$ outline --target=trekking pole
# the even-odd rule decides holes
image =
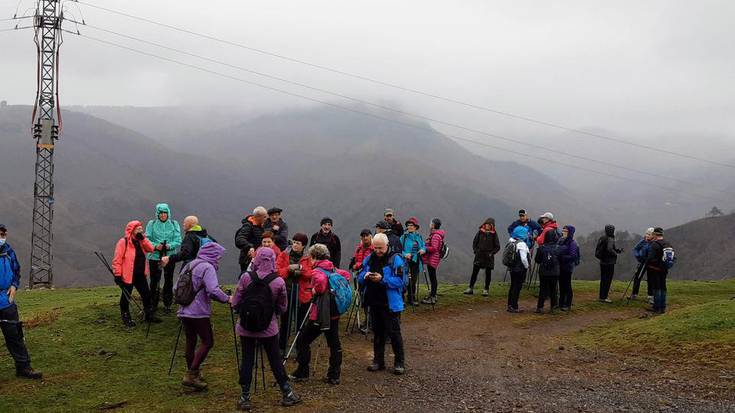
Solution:
[[[138,303],[124,287],[118,285],[119,288],[128,300],[129,301],[133,302],[140,312],[146,313]],[[111,267],[107,261],[103,254],[95,251],[94,253],[97,257],[103,264],[108,270],[113,277],[116,277]]]
[[[306,322],[309,318],[309,316],[311,309],[313,305],[313,301],[312,301],[309,306],[299,328],[295,337],[287,353],[284,357],[283,364],[285,365],[286,362],[290,356],[290,355],[292,351],[295,346],[298,339]]]
[[[233,307],[229,306],[228,310],[231,316],[231,321],[233,336],[233,341],[236,358],[238,369],[238,374],[239,376],[240,366],[239,351],[237,341],[237,337],[235,325],[235,321]],[[232,295],[232,290],[228,289],[226,292],[227,295]]]
[[[642,272],[644,268],[644,264],[640,264],[637,270],[634,274],[634,275],[629,282],[622,296],[621,300],[625,300],[627,293],[627,292],[633,283],[638,281],[639,276],[640,277],[642,278]],[[627,300],[628,302],[631,300]]]
[[[258,384],[258,368],[260,368],[261,374],[261,382],[264,392],[266,391],[265,376],[265,370],[263,354],[262,345],[260,341],[256,340],[255,356],[254,373],[254,392],[257,392]]]
[[[170,366],[168,373],[169,378],[170,377],[174,365],[175,359],[176,354],[181,333],[183,328],[183,325],[180,320],[180,323],[173,350],[171,359]]]
[[[350,326],[353,321],[353,315],[355,312],[359,294],[356,290],[352,293],[354,294],[351,306],[350,305],[350,310],[348,314],[346,326],[345,333],[350,333]]]
[[[503,279],[503,283],[506,283],[507,281],[507,277],[509,273],[509,270],[507,266],[506,268]]]

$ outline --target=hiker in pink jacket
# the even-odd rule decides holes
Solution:
[[[437,300],[437,289],[438,285],[437,276],[437,270],[441,261],[441,253],[444,243],[445,235],[445,231],[440,229],[442,223],[438,217],[431,220],[430,229],[430,234],[426,241],[426,253],[423,257],[427,270],[431,286],[431,290],[429,296],[422,300],[422,304],[436,304]]]

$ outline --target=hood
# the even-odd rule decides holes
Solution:
[[[165,222],[171,221],[173,218],[170,209],[169,205],[165,203],[160,203],[156,205],[156,209],[155,214],[156,218],[158,218],[159,214],[163,212],[167,213],[168,217],[167,221]]]
[[[614,237],[615,235],[615,226],[613,225],[606,225],[605,228],[605,235],[609,237]]]
[[[333,272],[335,268],[334,264],[330,261],[326,259],[322,260],[318,260],[314,262],[314,267],[316,268],[320,268],[330,272]]]
[[[217,268],[219,260],[224,255],[225,248],[219,244],[215,242],[209,242],[201,247],[197,255],[197,258],[205,261],[213,265]]]
[[[489,224],[493,226],[494,228],[495,224],[495,219],[493,218],[487,218],[483,223],[481,226],[487,224]]]
[[[576,229],[574,226],[570,225],[563,226],[568,230],[569,236],[568,234],[568,238],[573,239],[576,231]]]
[[[134,230],[137,226],[142,226],[141,222],[137,220],[134,220],[127,223],[125,230],[125,237],[126,239],[130,239]]]
[[[276,266],[276,255],[274,251],[270,248],[258,248],[254,259],[252,263],[252,269],[259,275],[257,276],[263,277],[275,272]]]
[[[523,226],[518,226],[516,227],[515,227],[511,235],[512,238],[518,240],[526,241],[528,239],[528,235],[529,231],[527,227]]]

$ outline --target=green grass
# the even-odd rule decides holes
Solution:
[[[184,357],[177,357],[173,375],[167,375],[174,340],[178,325],[175,317],[165,317],[163,323],[152,326],[149,339],[144,339],[145,327],[141,325],[131,330],[122,329],[118,306],[119,292],[115,287],[89,289],[67,289],[19,292],[18,299],[21,316],[25,323],[26,339],[35,367],[45,373],[44,382],[15,379],[12,360],[5,350],[0,351],[0,411],[27,412],[50,411],[95,411],[104,403],[128,402],[119,411],[183,412],[204,411],[232,411],[239,391],[229,314],[224,305],[213,303],[214,315],[215,346],[203,369],[212,390],[206,393],[185,395],[179,383],[184,370]],[[706,351],[708,360],[717,360],[716,355],[726,348],[733,354],[735,338],[735,301],[727,301],[735,291],[735,280],[720,282],[671,282],[669,293],[672,311],[664,316],[615,322],[610,325],[588,329],[577,338],[580,344],[599,346],[622,351],[657,348],[664,354],[671,351],[690,352],[695,350]],[[477,288],[473,296],[463,295],[464,285],[441,285],[438,308],[482,305],[488,301]],[[592,300],[597,290],[597,282],[575,282],[575,293],[583,299],[574,311],[595,311],[612,308],[623,311],[640,303],[604,305]],[[495,303],[506,300],[507,284],[492,284],[489,301]],[[275,388],[257,402],[261,406],[276,407],[280,396]],[[625,283],[615,283],[615,299],[622,294]],[[416,311],[417,315],[431,310],[430,306],[421,306]],[[522,300],[532,298],[531,291],[523,289]],[[522,319],[536,320],[543,317],[529,314]],[[182,338],[179,355],[184,351]],[[424,285],[419,296],[426,294]]]

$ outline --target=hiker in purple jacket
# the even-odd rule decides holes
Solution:
[[[210,317],[211,313],[211,298],[223,303],[231,302],[231,298],[220,289],[217,274],[219,261],[226,249],[215,242],[210,242],[200,248],[196,258],[182,268],[182,274],[188,268],[192,268],[192,286],[197,292],[193,301],[188,306],[179,306],[178,315],[186,335],[186,350],[185,354],[188,369],[186,375],[182,381],[182,385],[199,390],[207,389],[207,384],[200,374],[200,367],[206,358],[214,343],[214,339]],[[197,337],[202,341],[195,353]]]
[[[285,281],[277,275],[268,285],[271,291],[274,309],[272,319],[266,330],[255,332],[246,330],[238,320],[236,331],[241,339],[241,346],[243,354],[241,362],[239,383],[242,389],[238,405],[239,410],[250,410],[250,388],[253,375],[252,373],[255,357],[256,344],[259,342],[268,359],[273,374],[282,392],[283,396],[281,403],[284,406],[292,406],[302,401],[293,390],[289,382],[285,368],[281,361],[281,356],[279,348],[279,315],[286,312],[288,303]],[[263,279],[276,272],[276,254],[271,248],[259,248],[252,262],[252,270],[243,273],[232,299],[232,307],[237,308],[243,299],[244,295],[254,276]]]

